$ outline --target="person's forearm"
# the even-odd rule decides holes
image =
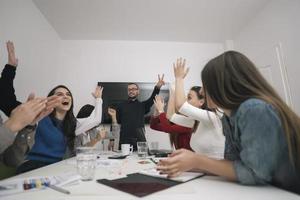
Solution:
[[[18,101],[16,97],[14,88],[13,83],[15,77],[16,71],[16,67],[15,67],[11,65],[7,64],[4,68],[1,74],[0,83],[1,81],[0,90],[0,91],[2,95],[1,99],[0,108],[5,114],[5,115],[9,117],[11,113],[11,111],[19,105],[22,103]]]
[[[160,90],[160,88],[156,86],[155,86],[153,91],[151,95],[147,100],[143,102],[145,107],[145,112],[146,112],[145,114],[150,111],[150,109],[152,106],[154,102],[152,101],[156,98],[154,97],[159,94]]]
[[[112,122],[113,124],[117,124],[118,122],[117,123],[117,118],[116,117],[112,117]]]
[[[11,119],[9,119],[4,122],[4,126],[12,132],[15,133],[22,129],[25,125],[23,126],[22,124]]]
[[[178,111],[182,105],[183,105],[186,100],[186,98],[184,92],[184,79],[180,78],[176,78],[175,85],[175,106]]]
[[[96,126],[101,123],[102,115],[102,105],[103,101],[102,98],[96,98],[95,101],[95,107],[93,111],[92,112],[89,117],[85,118],[77,118],[77,124],[75,132],[75,135],[79,135]]]
[[[232,161],[224,160],[217,160],[209,158],[205,156],[197,156],[195,160],[196,160],[195,164],[196,162],[195,168],[200,170],[205,171],[212,174],[224,177],[229,180],[232,181],[237,181],[237,178],[234,170],[233,163]]]
[[[170,94],[168,103],[167,107],[167,111],[166,115],[169,120],[175,112],[175,97],[173,91],[172,92],[170,88]]]

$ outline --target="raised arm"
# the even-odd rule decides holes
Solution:
[[[185,102],[181,107],[179,110],[180,113],[187,116],[191,119],[193,119],[201,122],[207,124],[211,124],[220,123],[220,120],[216,113],[199,108],[195,107],[191,105],[187,102]]]
[[[167,119],[169,119],[170,120],[173,114],[176,112],[175,107],[175,86],[174,89],[172,85],[170,85],[169,92],[169,98],[167,106],[167,111],[166,115]]]
[[[153,105],[153,101],[156,95],[158,95],[160,91],[160,89],[165,83],[163,79],[164,79],[164,73],[162,76],[158,75],[158,81],[151,95],[147,100],[143,102],[145,106],[145,113],[148,113],[149,112],[152,105]]]
[[[75,134],[78,135],[85,132],[90,129],[100,124],[102,119],[102,95],[103,87],[97,86],[94,93],[92,93],[92,94],[95,99],[95,107],[93,111],[89,117],[77,119],[77,124]]]
[[[18,60],[15,55],[15,50],[13,42],[9,41],[6,43],[8,54],[8,64],[13,66],[16,67],[18,66]]]
[[[186,60],[181,58],[177,59],[176,63],[173,63],[174,74],[175,78],[175,106],[178,111],[180,108],[186,100],[186,98],[184,92],[184,79],[187,74],[189,70],[189,68],[186,68],[185,63],[186,65]]]
[[[108,108],[108,113],[112,119],[112,124],[117,124],[118,123],[117,120],[117,115],[116,110],[112,108]]]
[[[0,83],[0,91],[1,95],[0,108],[7,116],[10,116],[12,110],[22,103],[18,101],[17,101],[13,84],[13,81],[15,77],[16,72],[16,68],[18,64],[18,60],[15,55],[15,51],[13,42],[9,41],[6,44],[8,55],[8,61],[3,70],[1,74]]]
[[[153,117],[151,120],[150,127],[155,130],[162,131],[168,133],[174,133],[178,134],[183,133],[183,134],[191,132],[192,129],[175,124],[171,124],[167,118],[166,119],[166,115],[164,111],[164,103],[163,99],[159,96],[156,96],[155,99],[154,103],[157,111],[158,111],[159,115],[158,117]]]
[[[109,138],[112,139],[118,138],[120,133],[120,125],[118,123],[117,119],[116,115],[117,117],[117,112],[116,110],[112,108],[108,108],[108,114],[111,116],[112,120],[112,128],[111,133]]]

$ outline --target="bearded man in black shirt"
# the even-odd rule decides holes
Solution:
[[[127,88],[128,96],[128,100],[123,102],[118,106],[117,111],[117,122],[121,124],[120,134],[119,149],[121,148],[121,144],[131,144],[136,151],[138,141],[146,141],[145,134],[144,119],[144,115],[148,113],[153,104],[154,97],[160,92],[160,88],[165,84],[164,79],[163,81],[164,76],[163,74],[161,78],[158,74],[158,81],[150,97],[146,101],[140,102],[137,98],[139,94],[139,86],[135,83],[129,83]]]

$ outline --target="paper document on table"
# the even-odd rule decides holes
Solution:
[[[43,189],[50,185],[63,186],[70,184],[79,183],[81,177],[77,174],[71,173],[66,173],[62,174],[53,176],[37,177],[18,178],[16,179],[0,181],[0,196],[19,193],[21,192],[28,191],[33,191]]]
[[[121,167],[122,163],[122,161],[120,160],[104,159],[97,159],[96,162],[97,169],[99,167],[105,167],[103,168],[110,167],[108,168],[113,167]]]
[[[97,159],[96,162],[96,168],[104,168],[117,167],[121,166],[122,162],[121,160],[104,159]],[[70,159],[66,161],[67,163],[67,164],[75,166],[77,165],[77,163],[76,159]]]
[[[139,173],[143,174],[160,178],[163,178],[172,180],[180,182],[186,182],[195,178],[200,177],[204,175],[204,173],[198,172],[184,172],[180,175],[176,177],[172,178],[167,178],[167,175],[165,174],[160,174],[160,172],[155,169],[157,168],[148,168],[150,169],[145,169],[139,172]]]
[[[51,185],[62,186],[79,182],[81,178],[81,176],[76,173],[64,173],[66,174],[62,174],[50,177]]]

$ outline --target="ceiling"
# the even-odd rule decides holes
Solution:
[[[68,40],[126,40],[149,41],[169,41],[192,42],[223,42],[228,39],[232,39],[270,0],[32,0],[37,7],[57,32],[61,39]]]

